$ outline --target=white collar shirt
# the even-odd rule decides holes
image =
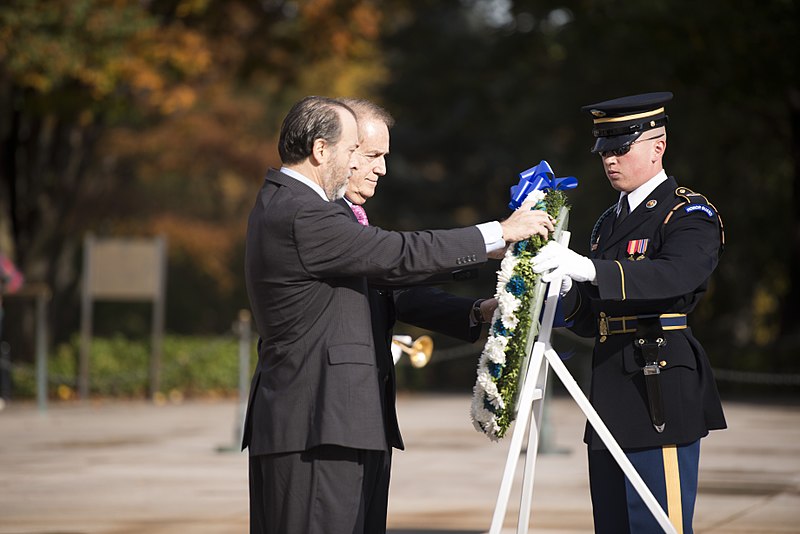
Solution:
[[[621,193],[616,210],[617,215],[620,210],[621,203],[623,199],[627,199],[629,207],[629,213],[633,212],[660,184],[667,180],[667,175],[663,168],[660,172],[633,191],[629,193]]]
[[[323,189],[319,185],[308,178],[302,174],[292,169],[283,166],[280,168],[280,172],[295,179],[308,186],[313,190],[319,194],[325,201],[329,200],[326,195]]]

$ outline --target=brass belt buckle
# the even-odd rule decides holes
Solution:
[[[599,341],[602,343],[606,340],[609,332],[609,325],[608,318],[604,312],[601,312],[599,319],[599,331],[600,337]]]

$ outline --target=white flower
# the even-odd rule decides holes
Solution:
[[[521,301],[516,297],[512,294],[506,291],[504,291],[497,297],[498,301],[498,307],[501,311],[501,315],[512,314],[520,307]]]
[[[516,328],[519,323],[518,317],[513,313],[505,314],[501,315],[501,320],[505,328],[512,331]]]
[[[494,297],[499,299],[502,294],[508,292],[506,289],[506,284],[509,282],[500,280],[500,275],[498,275],[498,279],[496,287],[495,295],[496,296]]]
[[[537,203],[545,198],[546,194],[544,191],[540,190],[535,190],[530,193],[529,193],[525,199],[525,201],[533,200]]]
[[[499,392],[495,389],[494,395],[488,395],[489,400],[492,405],[497,409],[505,409],[505,403],[502,397]]]
[[[498,298],[498,309],[500,312],[500,317],[504,327],[509,330],[513,330],[518,324],[519,320],[516,316],[516,312],[521,304],[520,300],[510,293],[504,291]]]
[[[491,362],[501,365],[505,364],[506,359],[505,356],[505,351],[509,340],[505,337],[492,335],[488,337],[484,350],[484,353]]]
[[[519,260],[515,256],[511,255],[509,257],[508,252],[504,258],[501,262],[501,267],[499,272],[498,270],[498,281],[502,281],[506,283],[510,280],[513,275],[514,268],[515,268]],[[512,246],[508,248],[511,250]]]
[[[472,400],[470,414],[472,418],[473,425],[476,430],[485,434],[493,441],[499,441],[498,434],[501,431],[494,414],[485,408],[484,401],[486,397],[486,393],[478,383],[476,383]]]
[[[480,432],[484,432],[484,430],[483,426],[476,416],[476,410],[472,408],[471,412],[473,420],[473,425],[476,430]]]
[[[500,430],[495,417],[491,412],[487,410],[482,406],[476,406],[474,403],[471,409],[471,413],[473,421],[473,425],[476,430],[485,434],[493,441],[498,441],[497,434]]]
[[[492,320],[490,324],[494,324],[497,320],[499,320],[501,314],[499,310],[499,308],[495,308],[495,309],[492,316]]]
[[[483,390],[486,398],[495,408],[499,408],[501,409],[505,407],[505,403],[497,388],[497,387],[492,377],[487,368],[483,367],[478,371],[477,382]]]
[[[488,370],[485,366],[479,370],[477,376],[477,382],[486,393],[490,395],[497,391],[496,387]]]

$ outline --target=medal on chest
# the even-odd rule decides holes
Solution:
[[[647,248],[648,247],[649,239],[640,239],[636,240],[631,240],[628,242],[626,251],[628,255],[627,259],[630,261],[635,261],[644,259]]]

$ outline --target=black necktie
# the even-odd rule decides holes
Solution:
[[[622,221],[629,213],[629,204],[627,198],[627,194],[620,199],[620,208],[614,223],[614,228],[618,227]]]

